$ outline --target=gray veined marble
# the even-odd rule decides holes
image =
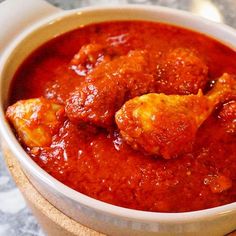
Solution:
[[[44,235],[30,211],[25,204],[25,202],[12,180],[6,168],[0,152],[0,236],[42,236]],[[47,0],[51,3],[64,9],[69,9],[93,5],[100,5],[123,4],[127,3],[136,4],[160,5],[190,11],[202,16],[219,22],[223,22],[236,28],[236,0]],[[0,0],[1,3],[4,0]]]
[[[31,213],[28,209],[22,196],[18,189],[16,188],[14,183],[7,169],[3,160],[2,155],[0,155],[0,236],[42,236],[44,235]]]

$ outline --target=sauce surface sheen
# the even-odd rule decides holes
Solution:
[[[66,119],[63,125],[53,139],[52,145],[33,154],[31,150],[25,148],[35,162],[51,175],[66,185],[82,193],[105,202],[124,207],[142,210],[160,212],[180,212],[204,209],[226,204],[236,201],[236,143],[235,134],[231,134],[225,131],[225,127],[219,117],[219,108],[205,121],[198,131],[192,152],[183,155],[175,159],[167,160],[156,157],[148,156],[134,150],[123,142],[116,128],[109,132],[101,128],[95,131],[93,127],[85,129],[80,128]],[[103,23],[85,26],[56,38],[45,44],[35,51],[21,66],[15,76],[10,95],[10,105],[19,100],[43,96],[47,98],[56,100],[59,104],[64,104],[69,95],[84,79],[83,75],[79,75],[68,69],[68,65],[73,57],[84,44],[95,43],[111,47],[119,55],[126,55],[130,50],[145,49],[150,53],[151,63],[156,63],[161,54],[173,48],[182,47],[197,50],[209,68],[209,83],[225,72],[236,74],[236,52],[216,41],[201,34],[173,26],[155,23],[129,21],[131,22],[117,22]],[[231,180],[231,187],[225,191],[217,191],[217,177]]]

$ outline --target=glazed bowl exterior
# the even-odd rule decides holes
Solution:
[[[56,8],[41,0],[24,0],[20,1],[16,0],[10,0],[0,4],[0,21],[1,29],[5,23],[4,31],[0,33],[1,44],[0,47],[0,76],[0,129],[2,140],[2,150],[9,153],[19,160],[23,170],[37,190],[50,202],[58,209],[78,222],[88,227],[103,233],[113,235],[223,235],[236,229],[236,203],[199,211],[183,213],[161,213],[147,212],[128,209],[111,205],[91,198],[73,190],[61,183],[48,174],[35,163],[25,152],[15,137],[5,118],[4,114],[7,104],[9,88],[14,74],[19,66],[30,53],[45,42],[59,35],[82,26],[93,23],[117,20],[141,20],[166,23],[179,26],[203,33],[218,40],[236,50],[236,32],[230,27],[220,24],[211,22],[186,12],[161,7],[130,5],[94,8],[94,7],[65,11]],[[13,18],[9,17],[12,15],[16,16]],[[21,14],[17,13],[21,10]]]

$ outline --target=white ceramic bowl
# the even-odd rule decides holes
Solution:
[[[79,26],[91,23],[115,20],[145,20],[159,22],[164,22],[195,30],[211,36],[226,44],[230,47],[236,49],[236,33],[232,28],[206,20],[186,12],[161,7],[147,6],[137,6],[131,5],[118,7],[87,8],[68,11],[63,11],[52,6],[41,0],[8,0],[0,5],[0,27],[1,25],[0,38],[1,42],[0,49],[5,52],[1,55],[0,64],[0,127],[1,135],[5,143],[4,150],[8,149],[20,162],[24,171],[38,191],[54,205],[63,212],[84,225],[101,232],[111,235],[160,235],[222,235],[230,232],[236,229],[236,203],[234,203],[210,209],[193,212],[183,213],[156,213],[132,210],[115,206],[90,198],[71,189],[59,182],[44,171],[33,161],[27,155],[19,144],[4,117],[4,109],[7,103],[7,97],[10,83],[15,72],[21,63],[30,53],[33,50],[48,40],[58,35],[76,28]]]

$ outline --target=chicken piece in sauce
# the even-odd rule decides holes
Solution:
[[[191,150],[197,130],[200,126],[207,118],[211,113],[217,104],[225,100],[233,94],[236,94],[236,82],[235,77],[225,73],[221,78],[219,78],[212,90],[205,96],[200,89],[197,95],[169,95],[152,93],[137,97],[126,102],[120,110],[116,114],[116,122],[123,138],[127,143],[131,145],[134,149],[141,150],[148,154],[160,156],[166,159],[170,159],[187,152]]]
[[[111,60],[111,56],[105,47],[99,44],[91,43],[92,44],[88,44],[81,47],[80,51],[76,54],[75,55],[71,61],[70,65],[71,69],[75,71],[78,75],[83,76],[85,76],[93,70],[93,68],[103,62],[107,62]]]
[[[236,134],[236,100],[232,100],[227,103],[224,104],[220,112],[219,113],[218,117],[220,120],[222,124],[225,128],[226,132],[232,134]]]
[[[43,147],[50,146],[52,140],[52,136],[57,132],[60,126],[64,120],[64,106],[55,103],[42,97],[38,98],[19,101],[12,105],[7,108],[6,115],[7,118],[14,127],[19,137],[20,141],[28,147]]]
[[[129,52],[127,55],[114,58],[114,59],[106,63],[102,63],[96,66],[85,78],[84,82],[72,92],[66,103],[66,114],[73,123],[78,124],[83,124],[85,123],[94,125],[105,128],[111,128],[114,124],[114,116],[116,111],[120,109],[124,102],[136,96],[155,91],[154,88],[155,79],[150,70],[149,63],[149,56],[147,52],[142,50],[135,50]]]
[[[199,89],[204,89],[207,82],[208,68],[205,62],[198,56],[196,52],[187,48],[175,48],[164,54],[160,60],[158,64],[157,71],[157,92],[161,92],[167,94],[177,94],[182,95],[193,94],[197,94]]]

